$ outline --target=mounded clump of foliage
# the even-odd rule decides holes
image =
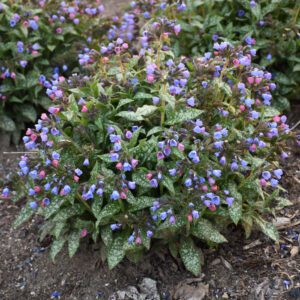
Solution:
[[[270,106],[272,97],[271,92],[277,87],[271,80],[271,74],[252,64],[253,54],[248,46],[235,48],[227,42],[214,44],[214,51],[190,60],[186,58],[176,58],[168,46],[172,34],[179,34],[180,26],[164,18],[148,25],[135,54],[130,53],[128,44],[119,38],[108,46],[102,45],[100,52],[95,51],[86,64],[96,72],[91,77],[73,76],[65,81],[58,82],[52,89],[62,91],[62,99],[54,99],[48,115],[44,114],[33,129],[29,129],[23,139],[31,155],[22,157],[19,175],[24,184],[19,187],[26,191],[28,202],[15,222],[16,227],[36,213],[46,218],[41,239],[49,233],[54,239],[51,250],[52,259],[67,243],[70,256],[74,255],[82,239],[90,237],[101,243],[110,268],[114,267],[125,257],[135,261],[141,258],[143,253],[151,248],[151,244],[159,241],[167,247],[174,256],[179,255],[187,269],[196,275],[200,273],[200,257],[194,241],[203,240],[211,246],[227,241],[221,232],[230,224],[243,224],[247,238],[255,226],[275,241],[279,237],[272,224],[266,221],[265,214],[272,213],[290,203],[280,195],[280,180],[283,174],[280,164],[287,157],[285,140],[292,136],[284,116]],[[7,197],[10,193],[6,188],[2,193]]]
[[[228,41],[235,44],[240,44],[242,40],[245,44],[252,45],[257,51],[254,61],[267,68],[273,75],[278,88],[274,94],[275,100],[273,104],[280,110],[289,109],[289,100],[297,100],[300,84],[300,61],[299,57],[300,41],[299,37],[300,31],[300,20],[299,16],[300,8],[298,1],[290,0],[283,1],[271,0],[250,1],[240,0],[231,1],[227,0],[212,0],[208,1],[202,0],[172,1],[139,0],[132,1],[129,15],[137,16],[141,26],[152,17],[165,16],[176,19],[182,29],[182,34],[174,40],[173,50],[176,55],[196,56],[211,50],[215,42]]]
[[[103,6],[96,3],[91,6],[85,1],[40,1],[36,3],[31,1],[13,1],[5,0],[0,2],[0,131],[12,133],[14,138],[14,142],[19,143],[21,131],[26,129],[26,124],[35,122],[42,111],[48,108],[51,102],[44,92],[43,86],[48,87],[50,83],[45,79],[51,77],[58,78],[59,74],[67,75],[78,65],[76,52],[91,41],[90,35],[93,31],[93,23],[99,25],[99,16],[103,10]]]

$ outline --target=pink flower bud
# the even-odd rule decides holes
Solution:
[[[29,22],[28,21],[24,21],[23,24],[23,25],[26,29],[29,25]]]
[[[123,44],[122,45],[123,50],[124,49],[128,49],[128,45],[129,44],[125,43]]]
[[[190,213],[187,218],[189,222],[192,222],[193,221],[193,217]]]
[[[65,81],[65,77],[63,76],[59,76],[59,80],[60,82],[64,82]]]
[[[32,130],[33,129],[28,128],[26,132],[26,135],[31,135],[33,133]]]
[[[147,173],[149,174],[146,174],[146,178],[149,180],[151,180],[153,176],[151,173]]]
[[[32,53],[32,55],[36,55],[40,53],[39,52],[35,50],[33,50]]]
[[[139,236],[138,236],[135,241],[135,243],[139,245],[140,244],[142,243],[141,237]]]
[[[35,16],[32,18],[36,21],[39,21],[39,16]]]
[[[185,147],[182,143],[179,143],[178,146],[178,150],[183,151],[184,151]]]
[[[108,57],[104,57],[101,59],[102,63],[106,63],[110,60],[109,59]]]
[[[240,63],[238,59],[234,59],[233,62],[235,66],[238,66]]]
[[[37,135],[35,134],[31,134],[30,138],[33,142],[34,141],[37,139]]]
[[[35,192],[38,193],[42,190],[41,189],[39,186],[35,186],[34,189]]]
[[[254,82],[254,77],[248,77],[247,80],[249,84],[253,84]]]
[[[262,102],[258,99],[256,99],[255,102],[256,105],[260,105],[261,103]]]
[[[250,151],[252,151],[252,152],[256,151],[257,147],[256,144],[252,144],[250,147]]]
[[[213,185],[212,188],[213,193],[214,192],[218,190],[218,186],[217,185]]]
[[[207,185],[203,185],[201,188],[202,191],[206,192],[208,190],[208,186]]]
[[[256,84],[260,84],[262,80],[262,78],[257,77],[256,79],[255,77],[255,82]]]
[[[57,167],[59,163],[58,160],[52,160],[52,165],[55,167]]]
[[[13,71],[10,76],[12,79],[15,79],[16,75]]]
[[[216,211],[217,208],[216,208],[215,204],[211,204],[209,207],[209,210],[212,211]]]
[[[280,116],[275,116],[274,118],[273,116],[273,121],[276,122],[280,122],[281,120]]]
[[[78,182],[79,181],[79,177],[75,175],[74,176],[73,178],[75,182]]]
[[[41,118],[43,120],[47,120],[48,118],[48,116],[44,113],[42,113]]]
[[[132,168],[135,168],[138,164],[138,160],[134,159],[131,159],[131,164]]]
[[[260,185],[263,187],[265,187],[267,184],[266,180],[264,179],[260,179]]]
[[[42,169],[39,173],[39,177],[42,179],[45,178],[46,174],[47,173],[43,170]]]
[[[82,229],[81,233],[81,237],[84,238],[86,236],[87,236],[88,233],[87,229]]]
[[[56,30],[56,34],[57,32],[58,34],[62,33],[62,28],[58,27]]]
[[[123,166],[124,165],[120,162],[119,161],[116,165],[116,167],[118,170],[122,170]]]
[[[81,112],[85,113],[88,112],[88,107],[87,109],[86,105],[83,105],[81,111]]]
[[[154,79],[154,75],[152,74],[148,74],[147,76],[147,80],[149,83],[153,83]]]
[[[246,109],[244,105],[240,105],[239,108],[241,111],[245,111],[245,109]]]
[[[123,192],[121,192],[120,195],[121,199],[126,199],[127,197],[127,195]]]

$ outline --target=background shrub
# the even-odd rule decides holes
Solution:
[[[108,45],[102,45],[101,50],[88,52],[89,59],[81,62],[96,71],[94,76],[74,76],[51,87],[52,91],[62,91],[61,99],[54,98],[48,115],[44,114],[33,129],[29,129],[23,139],[28,150],[38,153],[35,158],[24,156],[20,162],[21,189],[26,192],[28,201],[14,225],[19,225],[36,213],[45,217],[45,224],[42,230],[42,238],[47,234],[52,235],[54,240],[51,251],[53,260],[67,242],[70,256],[74,255],[82,239],[88,236],[100,241],[111,269],[125,257],[137,262],[144,252],[150,249],[152,243],[158,241],[166,245],[174,256],[180,255],[187,269],[197,275],[200,271],[200,257],[194,241],[200,239],[212,246],[227,240],[220,232],[229,224],[243,224],[247,238],[255,226],[275,241],[279,238],[273,225],[265,220],[264,215],[289,204],[288,200],[281,197],[280,179],[284,175],[279,164],[287,157],[285,140],[292,136],[286,123],[286,117],[270,106],[272,97],[271,92],[277,86],[270,81],[271,74],[256,67],[252,63],[254,52],[249,46],[235,48],[227,42],[214,44],[214,53],[208,53],[192,60],[185,58],[177,59],[169,47],[171,33],[179,34],[180,26],[164,18],[146,26],[142,42],[132,55],[129,46],[120,37]],[[10,194],[7,188],[2,196]]]
[[[3,0],[0,5],[0,68],[1,72],[0,83],[0,131],[12,133],[15,142],[19,142],[21,131],[26,128],[26,124],[35,122],[42,111],[48,108],[51,102],[45,94],[43,86],[49,87],[49,83],[46,78],[50,79],[53,75],[56,80],[60,74],[66,75],[77,69],[77,52],[91,41],[94,25],[99,26],[99,15],[103,10],[103,6],[98,4],[88,5],[88,1],[40,1],[36,3],[29,1],[13,1]]]
[[[229,41],[234,44],[240,44],[243,40],[244,44],[251,44],[257,51],[254,61],[262,67],[266,67],[272,74],[278,88],[274,94],[273,104],[282,111],[289,109],[290,101],[298,99],[300,78],[299,41],[299,15],[300,7],[298,1],[289,0],[285,1],[269,0],[254,1],[236,0],[212,0],[208,1],[202,0],[172,1],[155,1],[141,0],[132,2],[132,9],[130,13],[139,17],[139,24],[145,24],[151,17],[166,16],[177,21],[181,26],[182,34],[175,38],[173,48],[177,56],[184,55],[188,56],[197,55],[211,50],[215,42]]]

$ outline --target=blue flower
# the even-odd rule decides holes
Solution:
[[[121,197],[120,196],[119,192],[115,190],[115,192],[114,190],[110,197],[112,200],[117,200]]]
[[[185,186],[187,187],[191,187],[192,185],[192,180],[189,178],[185,180]]]
[[[222,173],[221,170],[213,170],[212,172],[214,176],[219,177],[221,177]]]
[[[30,208],[32,209],[36,209],[38,205],[37,204],[35,201],[33,201],[29,203]]]

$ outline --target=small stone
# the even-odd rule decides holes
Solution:
[[[222,296],[222,299],[229,299],[229,295],[225,292]]]

